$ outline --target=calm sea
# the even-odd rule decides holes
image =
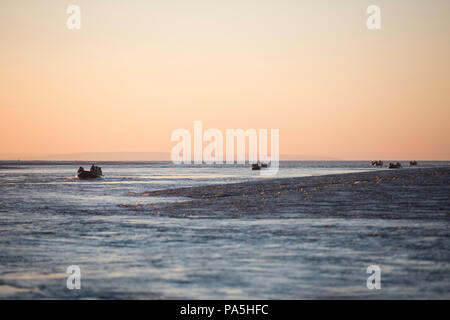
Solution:
[[[389,225],[390,221],[377,221],[333,219],[303,219],[300,212],[298,219],[278,219],[227,218],[201,219],[160,217],[130,210],[125,205],[186,200],[174,198],[150,198],[129,196],[130,191],[136,193],[151,190],[267,179],[244,165],[222,166],[176,166],[169,162],[100,162],[105,178],[93,181],[80,181],[74,175],[81,164],[88,170],[91,163],[71,162],[0,162],[0,298],[170,298],[243,299],[262,298],[285,299],[324,297],[417,297],[408,282],[415,279],[404,279],[404,285],[398,284],[394,290],[385,289],[382,295],[368,291],[365,286],[367,257],[361,247],[348,241],[348,233]],[[368,162],[319,161],[315,162],[282,162],[278,177],[292,177],[378,170],[369,166]],[[81,268],[81,290],[68,290],[66,268],[74,264]],[[386,266],[406,263],[407,252],[398,252],[395,257],[384,256]],[[429,289],[429,297],[449,297],[449,291],[438,286]],[[434,261],[417,259],[417,264],[425,270],[435,268]],[[411,228],[435,228],[432,224],[404,221]],[[311,236],[314,231],[326,227],[328,234],[322,234],[326,239]],[[450,165],[442,162],[421,162],[420,167]],[[428,290],[426,284],[417,285],[418,290]],[[442,272],[449,272],[447,264],[442,267]]]

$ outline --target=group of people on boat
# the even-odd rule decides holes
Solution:
[[[93,163],[89,171],[86,171],[81,165],[77,172],[77,174],[78,178],[83,179],[98,178],[102,176],[102,171],[101,167],[95,166]]]
[[[401,163],[397,162],[395,163],[389,163],[388,168],[391,169],[396,169],[401,168]]]
[[[260,170],[262,168],[266,168],[269,166],[265,163],[261,163],[261,165],[258,161],[258,163],[254,164],[253,163],[251,169],[254,170]]]
[[[391,169],[397,169],[402,167],[402,166],[400,162],[392,163],[393,162],[389,163],[387,167]],[[377,161],[371,161],[371,165],[376,167],[383,166],[383,161],[379,160]],[[410,161],[409,164],[411,166],[417,166],[417,161]]]

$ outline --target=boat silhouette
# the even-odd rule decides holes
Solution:
[[[102,170],[100,167],[93,165],[92,165],[89,171],[84,170],[83,166],[79,168],[77,172],[77,177],[80,179],[97,179],[103,177]]]

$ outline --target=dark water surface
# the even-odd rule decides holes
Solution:
[[[325,218],[313,219],[299,212],[284,218],[257,217],[227,218],[219,215],[209,218],[157,216],[129,209],[130,206],[189,200],[184,198],[162,197],[145,198],[129,194],[151,190],[225,183],[252,181],[264,178],[246,166],[175,166],[167,162],[141,163],[100,163],[106,178],[94,181],[80,181],[73,176],[80,163],[30,163],[0,162],[0,298],[157,298],[242,299],[264,298],[281,299],[314,298],[450,298],[449,221],[437,221],[426,217],[422,220],[402,220]],[[284,162],[277,177],[293,177],[379,170],[368,166],[367,162]],[[382,267],[382,290],[371,291],[366,288],[366,267],[374,263]],[[70,264],[81,267],[82,290],[68,290],[66,269]],[[396,235],[394,240],[402,245],[394,245],[391,237],[355,237],[384,229],[407,230],[408,236]],[[444,166],[450,163],[428,162],[419,166]]]

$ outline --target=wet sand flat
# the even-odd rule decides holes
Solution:
[[[411,219],[441,220],[450,221],[450,167],[441,168],[407,168],[396,170],[382,170],[362,173],[263,180],[257,182],[239,183],[143,192],[139,196],[189,197],[192,201],[156,205],[144,208],[155,214],[199,217],[204,216],[211,218],[215,216],[222,218],[226,216],[232,217],[249,216],[253,218],[300,216],[307,218],[336,218]]]

